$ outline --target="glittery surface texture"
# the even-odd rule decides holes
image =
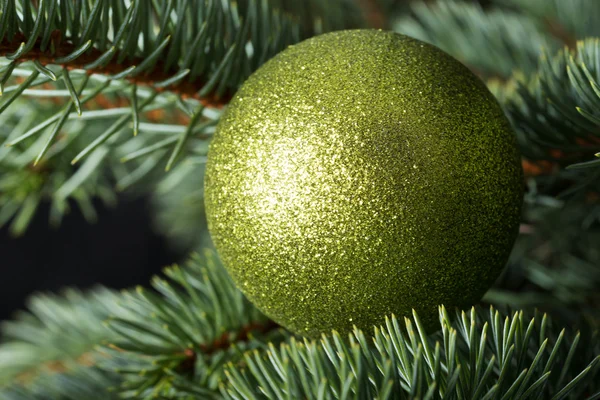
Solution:
[[[253,74],[238,92],[223,115],[209,150],[205,182],[205,199],[209,230],[220,257],[241,290],[268,316],[294,332],[311,338],[333,329],[346,333],[355,325],[368,332],[392,313],[402,317],[416,308],[426,326],[437,320],[437,305],[465,307],[478,301],[503,269],[517,234],[522,200],[522,172],[514,135],[499,105],[482,82],[458,61],[435,47],[396,33],[371,30],[352,30],[321,35],[286,49]]]

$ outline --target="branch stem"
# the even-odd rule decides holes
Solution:
[[[40,38],[33,46],[31,50],[16,59],[17,62],[36,61],[43,65],[53,64],[62,66],[70,70],[77,69],[85,69],[85,66],[95,66],[86,70],[90,74],[101,74],[111,76],[118,75],[131,68],[142,64],[145,59],[138,57],[130,57],[120,64],[115,61],[97,65],[93,65],[104,53],[93,47],[73,60],[61,62],[64,57],[73,53],[77,46],[67,40],[62,41],[54,46],[55,51],[52,55],[49,50],[41,50],[42,43]],[[137,75],[124,78],[139,86],[149,86],[159,92],[168,91],[179,94],[183,99],[192,98],[197,100],[206,107],[221,108],[231,100],[231,92],[219,97],[214,92],[201,96],[199,93],[204,86],[206,82],[191,82],[184,80],[179,80],[172,84],[164,87],[155,87],[155,83],[166,81],[180,72],[177,68],[164,69],[164,61],[157,60],[153,68],[147,72]],[[26,38],[19,34],[14,37],[10,42],[4,41],[0,43],[0,57],[4,57],[17,51]]]

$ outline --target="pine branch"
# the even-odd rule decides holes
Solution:
[[[600,255],[596,249],[596,244],[600,239],[600,208],[598,192],[600,185],[588,185],[587,190],[578,190],[572,195],[564,199],[555,198],[539,192],[537,187],[532,185],[525,199],[523,222],[529,228],[518,237],[506,270],[496,283],[495,288],[487,293],[484,300],[498,305],[507,304],[520,309],[531,309],[535,307],[544,310],[565,325],[579,324],[582,320],[600,321],[600,294],[598,290],[600,283]]]
[[[473,310],[469,313],[457,313],[454,323],[442,307],[440,313],[441,332],[432,337],[428,336],[415,313],[412,320],[405,319],[406,331],[395,318],[386,319],[385,327],[376,330],[371,341],[360,331],[355,331],[346,341],[335,332],[319,341],[297,341],[293,339],[277,348],[271,344],[266,352],[254,351],[245,354],[243,366],[229,364],[227,371],[228,380],[221,385],[221,392],[226,399],[266,399],[297,398],[315,399],[378,398],[411,399],[415,398],[436,399],[523,399],[527,398],[580,399],[592,399],[600,394],[598,380],[600,357],[600,343],[597,335],[580,344],[582,336],[554,328],[547,316],[536,315],[531,319],[519,311],[505,318],[492,308],[489,313]]]
[[[178,393],[201,394],[209,399],[216,396],[224,365],[229,361],[238,362],[244,351],[261,347],[270,341],[279,342],[282,338],[282,333],[278,325],[267,319],[243,297],[212,253],[206,253],[204,258],[195,257],[185,268],[174,267],[163,270],[169,279],[154,278],[152,285],[157,292],[139,289],[125,297],[124,306],[131,314],[126,318],[116,318],[109,320],[109,327],[117,334],[109,346],[100,352],[106,355],[99,363],[103,369],[120,373],[124,377],[120,389],[122,393],[140,397],[155,395],[170,397]]]
[[[600,35],[600,29],[597,22],[600,17],[600,6],[596,1],[584,0],[560,1],[562,0],[492,0],[499,5],[511,7],[511,8],[532,16],[539,20],[553,36],[562,41],[564,45],[571,48],[575,48],[577,40],[592,36],[596,36]]]
[[[600,43],[597,39],[589,39],[577,43],[577,49],[574,55],[567,47],[552,58],[548,55],[542,56],[536,73],[531,81],[527,83],[517,82],[517,88],[513,95],[506,98],[505,108],[517,131],[524,156],[529,159],[551,161],[574,170],[585,169],[600,164],[598,160],[584,161],[589,155],[600,151],[600,139],[598,127],[600,119],[595,113],[600,103],[599,77],[600,66],[596,57]],[[571,173],[593,183],[597,177],[597,170]]]
[[[348,0],[338,0],[327,6],[316,7],[315,1],[300,5],[294,2],[261,2],[254,0],[235,2],[204,1],[193,4],[186,1],[168,0],[161,4],[149,1],[121,0],[110,2],[106,0],[79,0],[73,3],[56,0],[43,0],[32,7],[29,1],[4,1],[2,11],[4,25],[0,31],[0,54],[14,63],[36,60],[42,68],[49,64],[62,65],[70,69],[84,69],[89,74],[98,73],[107,74],[116,79],[126,79],[139,85],[147,84],[159,91],[168,90],[187,98],[196,98],[206,106],[222,106],[241,82],[254,70],[269,58],[288,45],[319,32],[341,28],[345,24],[357,24],[357,14]],[[282,6],[287,12],[280,12],[275,5]],[[36,25],[29,30],[29,20]],[[242,66],[234,72],[233,65]],[[320,25],[312,25],[316,19]]]
[[[41,375],[33,382],[26,386],[14,385],[0,390],[0,397],[4,400],[72,400],[76,399],[95,400],[117,400],[121,398],[109,388],[118,384],[120,378],[117,374],[111,373],[94,368],[83,367],[76,365],[68,367],[68,372],[62,373],[46,373]]]
[[[195,99],[207,107],[221,108],[230,101],[231,93],[227,93],[223,96],[218,96],[214,93],[210,93],[201,97],[199,93],[206,83],[189,82],[182,79],[177,79],[171,84],[165,84],[175,77],[183,75],[185,71],[178,72],[166,69],[166,62],[159,60],[155,62],[153,70],[143,75],[134,75],[128,71],[133,72],[137,66],[143,64],[145,60],[143,57],[134,57],[121,64],[109,63],[104,65],[100,64],[96,66],[97,62],[104,54],[99,49],[91,48],[76,58],[69,59],[69,55],[77,52],[77,48],[73,43],[60,41],[54,45],[54,53],[40,50],[42,39],[38,39],[32,50],[14,61],[18,63],[37,60],[42,66],[51,65],[60,65],[70,70],[85,70],[87,74],[100,74],[108,76],[121,76],[130,83],[138,85],[143,85],[155,88],[159,92],[169,91],[176,94],[185,99],[189,98]],[[26,41],[26,36],[19,34],[9,43],[0,43],[0,57],[16,52],[22,43]],[[56,35],[60,37],[60,31],[55,31]]]
[[[126,123],[131,117],[132,111],[129,107],[97,111],[88,111],[80,118],[69,103],[59,114],[54,114],[54,102],[38,97],[37,103],[17,101],[15,112],[6,112],[0,115],[0,120],[5,128],[0,133],[0,143],[4,144],[0,149],[0,226],[11,222],[11,232],[16,235],[21,234],[26,228],[40,202],[49,200],[51,204],[50,222],[57,225],[76,203],[90,223],[94,221],[96,216],[92,199],[97,197],[110,206],[116,203],[114,180],[126,180],[137,167],[138,161],[133,161],[125,168],[120,161],[121,157],[163,139],[165,135],[173,136],[173,132],[166,129],[160,134],[149,134],[137,139],[125,134],[124,129],[113,131],[108,141],[91,143],[89,137],[106,135],[118,118],[126,118],[123,128],[127,128]],[[114,101],[114,97],[107,88],[106,81],[99,81],[96,76],[89,78],[81,104],[92,105],[88,100],[101,90]],[[164,98],[155,101],[147,110],[162,108],[175,118],[174,99]],[[75,87],[80,88],[88,75],[74,75],[73,80]],[[72,159],[85,152],[89,155],[80,165],[72,166]],[[206,124],[196,127],[193,131],[200,138],[212,124]],[[150,97],[151,93],[140,90],[137,95],[144,100]],[[189,152],[195,151],[196,138],[188,143]],[[144,132],[150,131],[153,126],[143,123]],[[152,155],[156,155],[167,150],[159,147]],[[33,159],[39,159],[38,165],[32,165]],[[53,128],[44,135],[40,135],[47,128]],[[165,117],[163,122],[168,122],[171,117]],[[15,69],[14,73],[21,73],[21,69]],[[180,132],[186,127],[177,126]],[[68,135],[64,130],[73,130]],[[152,167],[157,167],[159,159]],[[39,123],[39,117],[45,122]],[[49,143],[51,137],[54,141]]]
[[[159,293],[141,289],[120,294],[104,289],[98,289],[87,294],[71,291],[62,296],[36,295],[29,303],[30,312],[20,314],[16,321],[2,323],[4,341],[0,346],[0,382],[6,386],[0,392],[0,397],[29,394],[33,399],[37,393],[71,393],[70,382],[82,379],[78,386],[96,388],[103,382],[107,383],[99,393],[105,393],[112,386],[119,386],[122,393],[171,393],[183,384],[191,394],[199,392],[212,396],[216,394],[220,373],[226,362],[239,359],[245,349],[252,349],[263,346],[268,340],[281,340],[280,327],[260,314],[235,287],[213,253],[206,252],[204,257],[195,256],[183,269],[176,266],[165,269],[168,281],[157,277],[153,280],[153,287]],[[99,374],[107,378],[90,386],[85,377]],[[92,352],[103,341],[111,344]]]
[[[385,327],[375,330],[372,340],[357,330],[346,341],[335,333],[317,342],[299,342],[262,316],[246,301],[211,255],[202,260],[196,257],[186,268],[165,269],[170,281],[157,278],[152,283],[160,295],[144,291],[122,297],[122,309],[126,310],[125,318],[113,318],[110,323],[113,345],[90,354],[88,359],[96,365],[88,367],[66,362],[57,370],[6,388],[0,393],[5,399],[35,398],[113,398],[106,389],[118,385],[121,396],[137,398],[160,397],[221,398],[349,398],[492,398],[521,399],[533,396],[546,398],[591,399],[598,389],[600,346],[598,332],[587,326],[582,326],[581,334],[559,330],[546,315],[535,314],[531,319],[522,310],[506,318],[493,309],[458,313],[453,320],[441,307],[440,316],[441,331],[432,336],[425,332],[415,313],[412,320],[405,319],[406,331],[395,318],[387,319]],[[55,319],[54,324],[62,327],[63,319]],[[274,347],[284,339],[279,350]]]
[[[529,78],[517,74],[509,83],[488,85],[505,108],[516,129],[524,159],[524,166],[529,175],[523,223],[528,228],[519,236],[507,269],[495,290],[488,292],[485,300],[497,304],[509,304],[518,308],[541,307],[569,325],[583,319],[599,320],[598,305],[600,301],[597,288],[600,281],[600,258],[595,250],[600,228],[600,209],[597,205],[600,182],[599,170],[587,161],[592,154],[598,151],[598,126],[579,110],[596,110],[598,97],[593,88],[597,85],[598,68],[596,58],[599,43],[594,38],[578,43],[576,52],[565,48],[553,57],[546,55],[540,59],[537,71]],[[587,168],[568,168],[574,163],[582,163],[574,166]]]
[[[256,322],[243,326],[237,331],[233,337],[227,332],[225,332],[211,343],[200,345],[200,354],[206,356],[210,356],[220,351],[227,350],[238,342],[245,342],[251,339],[252,336],[257,333],[262,335],[267,334],[281,327],[273,321],[269,320],[261,323]],[[194,360],[198,354],[194,354]]]
[[[210,238],[208,233],[204,205],[203,187],[198,184],[198,176],[204,176],[205,157],[196,157],[194,163],[179,164],[167,175],[158,182],[152,194],[151,201],[153,226],[167,238],[170,245],[181,251],[189,251],[195,249],[210,247]]]
[[[431,3],[421,2],[414,2],[411,6],[412,15],[401,16],[393,24],[394,30],[431,43],[446,51],[469,66],[477,73],[485,77],[498,76],[502,78],[508,77],[515,71],[529,72],[534,70],[537,64],[537,60],[542,48],[553,49],[558,48],[558,42],[543,30],[536,18],[513,11],[496,8],[484,9],[475,2],[439,0]]]
[[[287,45],[318,32],[320,28],[308,26],[299,27],[293,13],[307,19],[322,19],[326,30],[338,28],[337,19],[326,19],[327,12],[351,3],[341,0],[329,7],[325,7],[322,14],[312,15],[305,10],[315,9],[311,4],[298,7],[283,3],[290,13],[281,13],[273,8],[271,4],[249,0],[240,4],[211,1],[197,3],[193,8],[189,2],[170,0],[160,6],[152,2],[121,0],[114,2],[103,0],[67,2],[55,0],[44,0],[32,7],[28,1],[5,1],[2,8],[4,25],[0,37],[0,55],[14,62],[36,60],[43,66],[50,64],[64,65],[70,69],[84,69],[89,73],[101,73],[140,84],[147,84],[158,90],[167,90],[198,99],[205,103],[220,106],[227,102],[227,98],[249,73]],[[35,17],[35,29],[29,31],[25,23]],[[240,71],[233,72],[231,66],[247,63]],[[248,44],[254,49],[249,52],[245,50]],[[349,10],[344,16],[349,18],[352,14]],[[277,36],[277,41],[269,39]]]
[[[0,344],[0,387],[15,380],[25,382],[29,381],[43,371],[59,371],[69,369],[65,366],[71,363],[81,364],[87,362],[81,357],[103,340],[115,335],[101,323],[110,315],[126,316],[125,311],[119,304],[120,297],[118,292],[99,287],[85,293],[72,289],[65,290],[61,295],[41,294],[35,295],[28,300],[27,307],[29,311],[18,313],[14,321],[5,321],[0,325],[2,342]]]

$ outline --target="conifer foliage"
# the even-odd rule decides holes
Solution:
[[[146,287],[118,292],[100,287],[85,291],[69,289],[57,294],[34,294],[26,309],[0,324],[0,399],[222,399],[599,399],[600,395],[600,136],[600,3],[594,0],[507,0],[475,1],[305,0],[0,0],[0,225],[9,225],[13,235],[23,234],[41,202],[51,203],[50,223],[56,226],[75,204],[90,222],[97,218],[93,200],[115,205],[118,191],[152,195],[157,227],[177,245],[198,250],[185,265],[168,267]],[[312,342],[295,336],[261,314],[235,287],[214,253],[205,250],[201,179],[209,143],[222,110],[245,79],[263,63],[289,45],[327,31],[373,26],[384,27],[434,43],[469,66],[484,80],[504,108],[515,129],[523,156],[527,190],[521,231],[507,269],[481,305],[469,310],[439,310],[439,331],[426,333],[417,316],[388,316],[385,325],[344,337],[334,332]]]

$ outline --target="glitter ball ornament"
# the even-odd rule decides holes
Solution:
[[[241,290],[265,314],[294,332],[311,337],[333,330],[348,332],[355,325],[369,333],[389,315],[405,316],[415,308],[426,326],[436,325],[438,305],[465,307],[477,302],[502,271],[517,234],[522,200],[522,172],[514,135],[499,105],[483,83],[463,65],[436,47],[399,34],[372,30],[353,30],[325,34],[292,46],[266,63],[245,82],[223,114],[209,149],[205,181],[205,199],[209,230],[222,261]]]

